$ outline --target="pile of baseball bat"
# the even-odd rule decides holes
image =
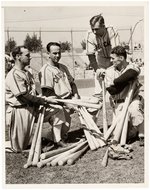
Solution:
[[[67,147],[58,149],[52,150],[48,152],[42,153],[40,156],[40,160],[36,166],[40,168],[46,165],[49,166],[58,166],[56,165],[62,166],[68,164],[66,165],[71,165],[75,163],[85,152],[88,148],[88,145],[87,140],[85,140],[81,139],[80,141],[71,145]]]
[[[43,120],[44,120],[45,107],[41,107],[38,119],[37,124],[32,141],[32,142],[28,157],[27,162],[24,166],[24,168],[27,168],[31,166],[36,166],[40,168],[41,167],[45,165],[50,166],[63,165],[67,164],[70,165],[74,164],[77,159],[81,157],[84,152],[88,149],[88,145],[87,141],[88,140],[82,139],[78,142],[71,145],[67,147],[53,150],[43,153],[41,153],[42,148],[41,145],[41,137]]]
[[[113,138],[112,140],[118,144],[125,145],[126,143],[127,136],[128,124],[128,108],[132,100],[133,94],[135,87],[136,83],[135,82],[132,84],[130,84],[129,90],[127,96],[123,105],[123,108],[119,115],[114,119],[113,120],[112,124],[105,134],[104,135],[104,139],[107,141],[111,134],[113,133]]]
[[[112,146],[114,146],[114,150],[119,152],[121,151],[126,153],[127,151],[122,147],[126,145],[127,136],[128,126],[128,108],[131,102],[133,97],[133,93],[135,88],[136,82],[134,82],[130,84],[127,96],[124,103],[123,108],[120,114],[116,117],[113,120],[112,124],[108,130],[104,133],[104,138],[106,142],[112,133],[113,134],[112,143],[116,143]],[[107,166],[108,160],[109,147],[108,147],[102,160],[101,164],[105,167]]]
[[[25,163],[24,168],[28,168],[30,166],[37,166],[37,162],[38,163],[40,159],[41,149],[41,140],[42,128],[44,117],[45,111],[45,107],[41,106],[39,111],[40,111],[36,127],[32,141],[31,146],[29,153],[28,159],[26,165]]]
[[[69,104],[77,106],[82,106],[87,108],[100,109],[101,109],[102,105],[95,99],[97,98],[93,99],[95,98],[91,99],[93,98],[89,99],[55,99],[57,102]]]
[[[79,108],[78,109],[79,113],[79,117],[81,122],[81,124],[85,127],[83,128],[85,136],[88,142],[89,146],[91,150],[95,150],[106,145],[102,136],[103,136],[99,129],[92,118],[92,117],[88,112],[85,107],[81,107]]]

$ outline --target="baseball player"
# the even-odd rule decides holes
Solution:
[[[106,26],[105,28],[105,22],[103,17],[100,13],[99,15],[93,16],[90,20],[90,24],[91,28],[92,29],[87,32],[86,41],[86,52],[89,59],[89,63],[90,65],[94,70],[95,71],[99,68],[105,68],[105,69],[111,66],[112,65],[110,61],[110,53],[113,45],[114,46],[115,46],[117,42],[117,38],[116,33],[115,33],[113,28],[111,27],[107,28]],[[101,87],[95,76],[95,95],[99,96],[99,95],[101,91]]]
[[[39,79],[41,84],[42,94],[47,97],[51,96],[55,96],[58,98],[66,99],[69,98],[76,98],[76,99],[80,98],[79,95],[76,85],[73,78],[65,65],[59,63],[59,61],[61,57],[61,48],[59,43],[55,42],[51,42],[47,44],[47,51],[49,56],[49,60],[41,69],[39,73]],[[62,133],[63,131],[62,137],[66,138],[63,136],[67,135],[67,131],[69,130],[71,119],[70,114],[70,110],[66,109],[65,108],[66,122],[64,126],[63,124],[63,128]]]
[[[22,46],[18,46],[12,51],[12,55],[15,61],[15,65],[7,75],[6,80],[6,102],[8,105],[6,112],[6,124],[9,126],[10,132],[11,149],[15,152],[20,152],[24,150],[28,147],[31,136],[32,130],[31,125],[34,115],[38,117],[38,109],[40,105],[46,106],[46,112],[44,118],[44,122],[51,121],[54,129],[55,142],[59,144],[59,142],[61,139],[61,128],[63,123],[65,123],[65,116],[62,107],[58,105],[53,105],[59,107],[55,108],[52,108],[48,105],[58,103],[51,97],[37,96],[37,93],[35,89],[35,85],[33,77],[30,72],[29,72],[24,68],[30,64],[30,52],[26,48]]]
[[[141,85],[138,80],[138,77],[140,73],[140,68],[136,65],[134,63],[130,63],[126,61],[127,55],[125,48],[121,46],[115,46],[111,51],[111,60],[113,64],[112,66],[105,70],[106,69],[98,69],[96,73],[99,80],[101,80],[103,76],[105,76],[105,80],[106,88],[110,95],[110,102],[112,106],[114,109],[115,115],[118,116],[121,111],[122,111],[124,102],[128,92],[130,83],[134,81],[136,82],[136,88],[134,89],[132,102],[130,104],[128,110],[129,114],[128,131],[128,139],[130,139],[134,137],[138,134],[138,136],[140,140],[140,146],[144,146],[144,111],[143,113],[144,102],[142,97],[140,94],[140,89]]]
[[[105,25],[105,22],[103,17],[101,14],[93,16],[90,20],[90,24],[91,28],[87,33],[86,38],[86,53],[88,57],[89,61],[89,65],[93,68],[95,72],[99,68],[105,68],[105,69],[111,66],[112,65],[110,61],[110,52],[112,48],[112,46],[115,46],[117,42],[117,36],[112,27],[108,27],[108,29]],[[95,91],[93,96],[99,99],[99,102],[102,103],[102,90],[101,85],[99,80],[98,82],[96,75],[95,76]],[[95,123],[100,112],[94,111],[96,110],[89,109],[89,111],[95,121]]]

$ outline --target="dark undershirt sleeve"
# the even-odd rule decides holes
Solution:
[[[136,78],[138,75],[138,74],[135,70],[131,69],[128,70],[122,74],[122,75],[115,79],[114,80],[114,85],[121,85],[127,83],[132,80]]]
[[[56,96],[56,95],[53,89],[43,88],[42,89],[42,95],[47,97],[50,96]]]
[[[112,86],[106,88],[106,89],[111,95],[115,95],[120,93],[129,83],[129,81],[131,81],[135,79],[138,75],[138,72],[132,69],[130,69],[128,70],[122,74],[122,75],[115,79],[114,79],[113,83],[114,81],[114,85],[110,85]]]
[[[40,105],[44,105],[45,103],[45,99],[41,97],[34,96],[29,94],[22,94],[18,96],[17,99],[23,103],[30,105],[30,106],[35,105],[39,106]]]
[[[125,83],[121,85],[111,85],[111,86],[106,88],[106,89],[111,95],[115,95],[120,93],[128,84],[129,83]]]

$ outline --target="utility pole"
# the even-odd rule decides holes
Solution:
[[[43,55],[42,50],[41,37],[41,29],[40,27],[39,33],[40,45],[41,58],[41,61],[43,67]]]
[[[8,50],[10,54],[10,43],[9,32],[9,28],[7,29],[7,33],[8,45]]]
[[[73,74],[75,80],[75,67],[74,58],[73,45],[73,32],[71,28],[71,39],[72,49],[71,47],[72,51],[72,55],[73,67]]]
[[[130,31],[130,33],[131,37],[130,35],[131,47],[131,51],[133,55],[133,36],[132,38],[133,31],[131,26]]]

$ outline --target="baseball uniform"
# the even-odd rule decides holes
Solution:
[[[122,111],[123,107],[123,103],[124,103],[128,93],[129,89],[129,83],[123,82],[119,84],[121,85],[115,83],[116,79],[118,79],[122,76],[129,71],[129,72],[133,72],[138,76],[140,72],[140,70],[138,66],[132,63],[131,63],[127,65],[128,66],[120,71],[119,71],[113,66],[112,66],[107,69],[106,70],[105,78],[106,90],[108,90],[110,94],[110,100],[112,101],[111,103],[114,107],[116,117]],[[136,81],[136,87],[133,93],[133,99],[128,109],[129,116],[129,120],[130,126],[131,126],[135,128],[143,123],[144,119],[143,104],[143,98],[140,96],[139,95],[141,85],[139,82],[137,77],[133,78],[131,79]],[[141,134],[139,135],[144,135],[144,125],[142,125],[141,128],[136,129],[139,130]],[[127,79],[122,79],[125,80]]]
[[[39,79],[41,84],[41,88],[45,88],[53,90],[58,97],[63,99],[65,98],[69,98],[72,96],[72,92],[71,83],[74,83],[74,80],[70,73],[65,65],[59,63],[59,68],[55,66],[51,65],[51,63],[46,63],[41,69],[39,73]],[[70,115],[70,111],[68,109],[64,109],[65,116],[66,118],[66,122],[64,126],[63,124],[62,136],[67,133],[70,127],[71,119]]]
[[[111,28],[106,28],[106,30],[103,36],[101,37],[97,35],[97,37],[91,30],[87,32],[86,41],[86,51],[87,55],[94,54],[95,54],[97,63],[98,64],[98,68],[103,68],[105,69],[111,66],[112,65],[110,61],[110,54],[112,47],[114,47],[115,46],[117,42],[116,41],[116,36],[113,29]],[[100,93],[102,90],[98,80],[97,79],[95,75],[95,94],[100,94]]]
[[[9,105],[7,110],[6,111],[6,123],[10,128],[10,138],[12,149],[16,151],[16,152],[20,152],[25,149],[26,149],[29,144],[32,132],[31,125],[33,118],[36,113],[38,113],[35,106],[33,106],[32,101],[27,103],[21,101],[18,97],[21,95],[28,94],[33,95],[34,100],[35,99],[41,99],[34,96],[36,95],[35,84],[32,76],[29,72],[25,70],[21,70],[17,69],[14,67],[8,74],[6,78],[6,103]],[[46,110],[45,117],[45,121],[48,121],[52,116],[53,118],[53,124],[57,125],[61,124],[65,122],[65,118],[63,110],[59,109],[55,109],[47,108]]]
[[[62,98],[66,98],[72,94],[72,91],[70,83],[74,81],[73,77],[70,74],[66,66],[61,64],[59,64],[59,68],[50,64],[51,63],[46,63],[41,69],[39,75],[40,82],[41,84],[41,88],[46,88],[54,90],[55,94],[59,97]]]

